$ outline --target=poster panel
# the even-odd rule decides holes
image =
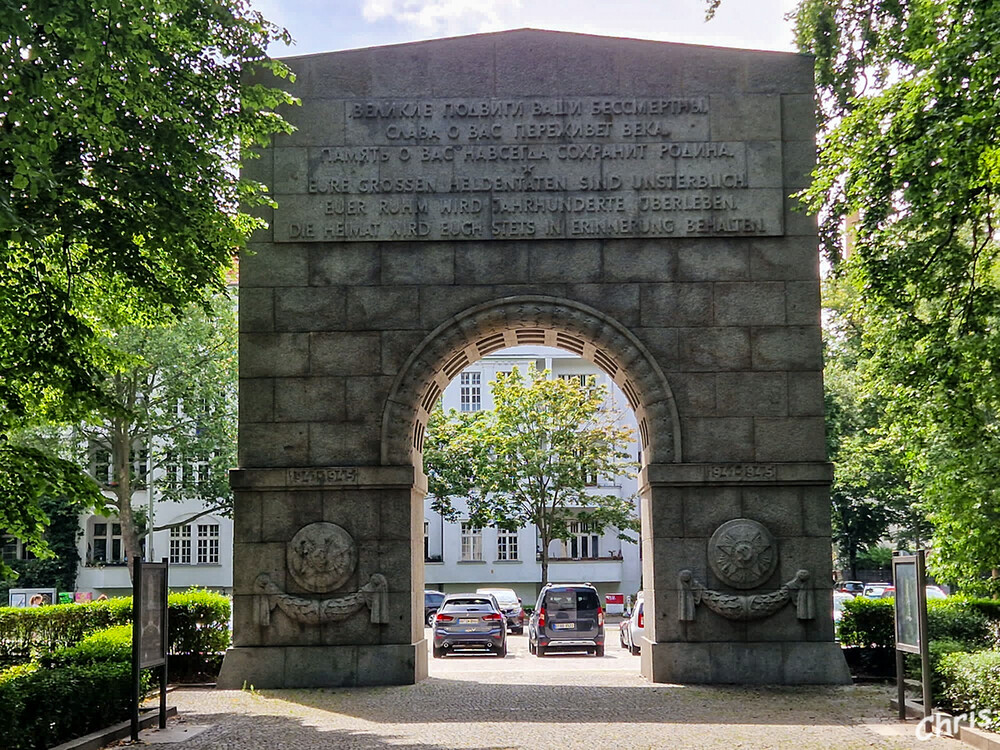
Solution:
[[[146,563],[141,566],[142,579],[140,588],[141,594],[140,614],[141,622],[139,658],[140,669],[163,664],[166,658],[165,648],[166,602],[166,566],[158,563]]]
[[[895,588],[895,620],[897,649],[914,653],[920,653],[919,603],[918,596],[918,576],[916,559],[903,559],[893,560]]]

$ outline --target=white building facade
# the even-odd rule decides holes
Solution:
[[[170,560],[169,585],[171,590],[185,590],[191,587],[207,588],[224,593],[231,593],[233,574],[232,562],[233,524],[232,519],[216,514],[201,515],[206,505],[200,500],[169,502],[157,500],[152,507],[154,527],[179,524],[152,534],[144,543],[144,560],[157,562],[165,558]],[[109,597],[131,595],[131,583],[118,518],[84,513],[80,518],[81,533],[78,544],[80,562],[77,573],[76,591],[91,593],[95,599],[103,593]],[[133,492],[133,509],[148,508],[148,489]]]
[[[426,588],[449,592],[473,590],[479,587],[513,588],[525,603],[534,603],[541,582],[540,541],[536,527],[531,526],[511,532],[491,527],[477,529],[468,523],[467,501],[460,497],[451,500],[460,517],[451,523],[432,509],[433,497],[425,499],[424,546]],[[551,377],[578,378],[606,387],[608,407],[621,414],[620,421],[638,435],[636,421],[624,395],[608,376],[591,363],[562,349],[520,346],[489,355],[460,373],[442,394],[444,411],[476,411],[493,409],[490,385],[497,375],[511,372],[515,368],[524,375],[530,366],[551,372]],[[637,532],[629,532],[636,542],[618,539],[618,529],[606,529],[600,534],[581,523],[574,526],[571,540],[553,540],[549,548],[549,582],[591,582],[601,594],[620,593],[633,596],[641,587],[640,549]],[[622,475],[613,477],[596,477],[592,493],[634,499],[638,490],[635,476]],[[638,442],[634,440],[629,451],[633,460],[639,461]]]

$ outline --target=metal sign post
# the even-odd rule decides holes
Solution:
[[[166,557],[159,563],[144,563],[138,557],[134,560],[133,583],[132,698],[131,737],[133,741],[138,740],[139,726],[139,703],[141,699],[141,670],[147,668],[160,666],[159,727],[166,728],[166,691],[168,675],[167,654],[169,644],[168,623],[168,572],[169,562]]]
[[[912,555],[903,555],[896,551],[892,560],[893,580],[895,587],[894,618],[896,649],[897,697],[900,720],[906,718],[905,692],[905,653],[919,654],[921,661],[921,683],[923,699],[923,715],[928,718],[932,712],[931,678],[926,596],[925,550],[918,550]]]

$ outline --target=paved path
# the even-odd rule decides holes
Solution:
[[[836,688],[754,688],[652,685],[639,676],[637,659],[610,642],[604,659],[579,655],[538,658],[528,655],[524,637],[511,637],[511,653],[504,659],[488,656],[451,657],[430,661],[431,679],[414,686],[360,689],[237,691],[175,690],[172,699],[181,713],[180,722],[211,727],[177,746],[183,750],[309,750],[406,748],[410,750],[524,748],[543,749],[664,748],[779,748],[811,749],[926,748],[930,750],[960,750],[966,746],[947,740],[916,742],[913,722],[903,725],[888,719],[889,688],[872,686]]]

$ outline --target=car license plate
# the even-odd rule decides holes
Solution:
[[[478,618],[459,618],[459,624],[466,625],[474,625],[479,623]]]
[[[576,624],[572,623],[557,623],[553,625],[555,629],[574,629]]]

